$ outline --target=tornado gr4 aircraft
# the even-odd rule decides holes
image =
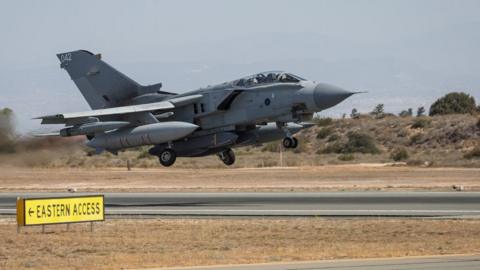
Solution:
[[[308,123],[314,113],[334,106],[353,94],[353,93],[331,85],[313,82],[287,72],[279,71],[264,72],[232,81],[180,94],[161,91],[162,83],[146,86],[142,86],[101,60],[101,56],[85,50],[57,54],[62,67],[66,70],[92,109],[88,111],[49,115],[36,118],[42,120],[41,124],[65,124],[66,127],[51,135],[70,136],[85,135],[88,140],[87,145],[100,153],[105,150],[115,154],[121,149],[146,145],[151,145],[149,153],[158,157],[161,164],[168,167],[175,163],[176,157],[198,157],[215,154],[227,165],[231,165],[235,162],[234,147],[259,144],[282,139],[284,148],[295,148],[299,144],[293,134],[313,125]]]

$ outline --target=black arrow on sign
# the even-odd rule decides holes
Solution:
[[[29,207],[29,211],[28,212],[30,217],[34,212],[31,208],[30,209]]]

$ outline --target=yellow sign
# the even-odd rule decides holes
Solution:
[[[70,223],[81,222],[100,221],[104,221],[105,214],[104,211],[104,195],[92,195],[90,196],[66,197],[42,198],[22,198],[17,200],[17,221],[19,225],[40,225],[47,224]]]

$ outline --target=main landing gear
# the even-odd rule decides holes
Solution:
[[[296,148],[298,145],[298,140],[294,137],[285,137],[282,142],[283,147],[286,148]]]
[[[235,155],[232,149],[229,148],[225,150],[217,154],[217,155],[224,164],[229,166],[234,164],[235,160]]]
[[[167,148],[160,152],[161,153],[157,156],[159,157],[159,161],[163,166],[168,167],[174,164],[176,160],[176,154],[174,150]]]

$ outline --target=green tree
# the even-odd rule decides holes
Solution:
[[[413,115],[413,111],[412,108],[408,108],[407,110],[403,110],[399,115],[399,116],[404,117],[411,116]]]
[[[14,136],[15,136],[13,120],[13,112],[10,108],[5,108],[0,110],[0,152],[13,152],[14,150]]]
[[[419,117],[424,116],[425,112],[425,108],[422,106],[417,109],[417,113],[416,116]]]
[[[384,115],[384,104],[377,104],[371,113],[373,115],[377,118],[382,118]]]
[[[452,92],[440,98],[431,105],[429,113],[430,116],[436,115],[455,114],[471,114],[475,113],[476,109],[475,101],[473,97],[465,93],[461,92]]]
[[[360,116],[360,114],[359,114],[357,109],[355,108],[353,108],[351,112],[350,117],[353,119],[358,119]]]

